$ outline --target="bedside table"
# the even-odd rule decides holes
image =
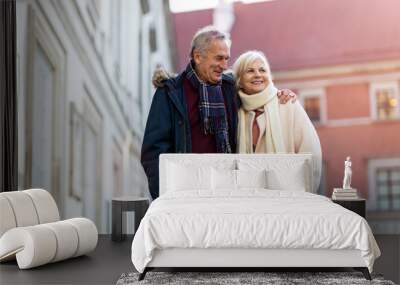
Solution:
[[[121,197],[116,197],[112,199],[112,241],[122,241],[127,237],[123,232],[123,221],[122,216],[124,211],[125,212],[131,211],[135,212],[135,232],[138,228],[141,220],[144,216],[149,206],[149,199],[144,197],[126,196]]]
[[[356,213],[364,218],[366,217],[366,200],[361,198],[357,198],[359,199],[349,200],[333,200],[331,201],[342,206],[343,207]]]

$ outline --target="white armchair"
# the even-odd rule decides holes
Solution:
[[[60,221],[58,209],[56,204],[50,193],[42,189],[30,189],[30,190],[7,192],[0,193],[0,262],[16,259],[20,269],[26,269],[82,255],[94,250],[97,244],[98,238],[97,228],[91,220],[84,218],[76,218]]]

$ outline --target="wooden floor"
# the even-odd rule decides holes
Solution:
[[[115,284],[122,273],[135,271],[130,257],[132,237],[126,239],[125,241],[116,243],[111,241],[111,236],[107,235],[100,235],[97,247],[94,251],[86,256],[83,256],[26,270],[19,270],[16,262],[0,263],[0,285],[17,284],[109,284]]]
[[[28,270],[19,270],[17,266],[16,262],[0,263],[0,285],[17,284],[115,284],[119,277],[122,273],[135,271],[130,259],[130,252],[132,237],[128,237],[124,242],[117,243],[111,241],[111,237],[107,235],[101,235],[96,250],[89,255],[63,261]],[[375,262],[374,272],[383,274],[386,279],[391,280],[398,284],[400,281],[400,236],[387,235],[375,236],[383,255]]]
[[[397,284],[400,284],[400,235],[374,235],[381,251],[381,256],[376,261],[374,267],[374,272],[383,274],[386,279],[391,280]]]

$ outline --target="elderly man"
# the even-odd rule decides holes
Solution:
[[[141,161],[148,179],[150,193],[153,199],[159,197],[159,155],[163,153],[234,153],[236,149],[237,115],[238,105],[234,77],[223,72],[228,68],[228,61],[230,57],[229,40],[225,34],[212,27],[205,27],[197,32],[192,41],[190,55],[190,61],[185,70],[175,77],[167,79],[162,87],[157,88],[151,106],[145,130],[141,154]],[[286,90],[284,103],[293,95]]]

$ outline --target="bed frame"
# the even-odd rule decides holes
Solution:
[[[156,250],[154,253],[153,259],[139,276],[139,280],[143,280],[147,272],[157,268],[201,268],[209,270],[220,268],[225,268],[234,269],[234,271],[244,271],[256,268],[262,269],[283,268],[288,271],[292,268],[320,268],[352,268],[363,273],[364,277],[368,280],[372,279],[359,250],[338,250],[316,249],[239,249],[235,248],[217,249],[170,248],[172,249]]]
[[[174,268],[196,269],[201,268],[210,271],[222,268],[237,271],[254,271],[254,269],[273,269],[284,268],[286,272],[293,268],[309,269],[324,268],[328,269],[341,268],[353,268],[354,270],[361,271],[367,280],[371,280],[370,274],[365,262],[362,258],[360,250],[300,249],[264,249],[242,248],[209,248],[205,249],[189,248],[168,248],[170,249],[155,250],[153,257],[143,272],[139,276],[139,280],[143,280],[147,272],[155,269]],[[173,161],[184,157],[190,160],[203,159],[207,159],[211,164],[221,158],[221,155],[209,154],[198,155],[190,154],[164,154],[160,156],[160,196],[167,190],[163,187],[167,178],[167,161]],[[265,154],[259,155],[255,154],[251,154],[252,158],[259,157],[273,156],[275,158],[281,157],[284,158],[292,157],[303,160],[307,163],[309,168],[308,175],[309,187],[308,191],[313,192],[312,188],[312,160],[310,154],[287,154],[271,155]],[[227,154],[223,155],[224,159],[232,159],[246,157],[246,154]]]

